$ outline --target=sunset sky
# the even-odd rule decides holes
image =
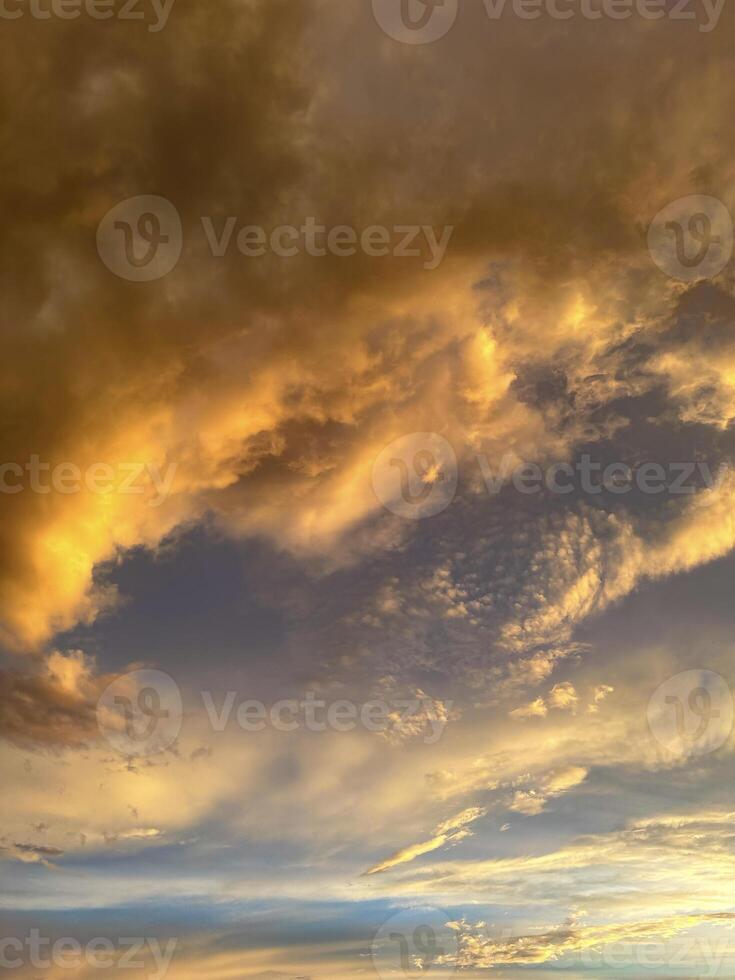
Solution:
[[[6,0],[0,14],[2,257],[0,356],[0,759],[0,967],[17,980],[306,980],[438,978],[735,978],[735,602],[735,266],[731,260],[735,206],[735,12],[711,0],[508,0],[506,7],[471,0],[211,0],[137,0],[137,8],[56,0]],[[40,966],[29,953],[32,930],[48,940],[105,941],[110,959],[57,954]],[[122,961],[130,938],[141,940],[138,967]]]

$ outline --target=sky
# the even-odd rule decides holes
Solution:
[[[715,0],[7,0],[0,7],[1,198],[0,463],[0,966],[17,980],[306,980],[706,978],[735,976],[734,609],[735,543],[735,267],[732,262],[735,171],[733,8]]]

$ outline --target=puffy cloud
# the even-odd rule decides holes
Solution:
[[[578,696],[571,682],[563,682],[553,686],[548,697],[548,702],[542,697],[538,697],[533,701],[510,711],[510,717],[519,720],[525,720],[531,718],[544,718],[548,714],[549,708],[563,710],[574,710],[578,702]]]
[[[614,688],[609,685],[602,684],[595,687],[591,701],[586,708],[589,713],[596,713],[599,709],[600,703],[612,693],[614,693]]]
[[[571,766],[543,775],[536,785],[529,789],[522,789],[516,790],[509,805],[509,809],[527,815],[535,815],[543,812],[548,801],[562,795],[580,784],[587,778],[588,771],[585,767]]]
[[[511,717],[520,720],[539,717],[545,717],[548,712],[548,708],[544,699],[540,697],[528,704],[514,709],[509,713]]]
[[[33,673],[6,670],[0,672],[0,735],[23,747],[80,747],[99,738],[96,715],[96,702],[103,689],[112,679],[112,675],[98,675],[93,660],[80,651],[65,653],[54,651],[45,658],[37,671]]]
[[[550,693],[549,698],[551,707],[563,710],[573,710],[575,709],[579,699],[574,687],[570,682],[565,682],[554,685]]]

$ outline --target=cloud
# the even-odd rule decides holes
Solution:
[[[574,687],[570,682],[565,682],[554,685],[550,693],[549,698],[550,707],[562,710],[573,710],[575,709],[579,699]]]
[[[0,736],[20,746],[31,748],[81,747],[99,738],[96,717],[96,701],[104,688],[114,676],[97,674],[94,660],[80,651],[64,653],[54,651],[45,657],[36,673],[31,674],[14,671],[0,671]]]
[[[714,193],[735,213],[730,9],[718,29],[693,41],[679,23],[628,21],[611,32],[590,21],[487,24],[480,4],[464,4],[455,30],[436,46],[400,46],[379,32],[368,3],[277,0],[223,0],[213,9],[178,3],[164,33],[145,39],[137,22],[15,21],[0,63],[7,131],[3,161],[4,282],[0,339],[0,464],[147,466],[140,493],[3,492],[0,643],[26,659],[0,672],[0,775],[8,793],[2,855],[22,901],[47,908],[49,867],[85,865],[54,878],[54,901],[69,908],[170,895],[235,904],[297,896],[311,910],[314,895],[353,907],[360,899],[480,901],[545,915],[545,928],[504,951],[475,948],[478,965],[507,955],[520,964],[623,934],[633,920],[661,931],[728,910],[733,888],[732,815],[717,810],[732,745],[715,758],[666,760],[644,727],[646,698],[692,650],[690,634],[631,652],[613,648],[618,603],[732,553],[735,537],[733,457],[733,271],[691,287],[671,281],[650,261],[645,228],[661,205],[691,193]],[[97,745],[95,699],[137,634],[112,581],[138,551],[175,556],[190,529],[205,526],[217,540],[258,541],[254,583],[270,624],[247,654],[248,683],[274,673],[273,688],[316,675],[337,690],[347,674],[360,695],[390,677],[390,690],[429,692],[426,713],[382,739],[360,732],[307,737],[227,732],[216,740],[195,709],[187,713],[180,752],[132,763]],[[411,223],[454,228],[447,259],[434,271],[399,256],[212,258],[202,234],[202,215],[270,228],[306,219],[365,227]],[[519,493],[507,479],[495,491],[484,482],[508,457],[545,466],[587,453],[607,460],[700,459],[723,477],[714,489],[678,499]],[[132,284],[110,274],[95,251],[97,223],[120,199],[160,192],[180,211],[185,238],[180,265],[161,281]],[[458,455],[459,491],[452,505],[426,522],[403,521],[380,506],[370,480],[375,459],[395,438],[423,430],[443,434]],[[368,937],[353,933],[340,951],[314,942],[292,965],[284,951],[195,951],[180,976],[276,973],[346,976]],[[136,623],[154,655],[176,662],[183,688],[203,670],[220,678],[235,642],[218,623],[195,666],[187,626],[200,611],[195,601],[173,636]],[[578,815],[581,837],[551,811],[566,793],[595,805]],[[98,658],[53,650],[70,629],[91,637]],[[448,725],[435,746],[414,738],[431,713]],[[599,925],[547,926],[581,903]],[[156,503],[151,472],[174,474],[170,494]],[[279,561],[300,581],[293,591],[272,586]],[[728,663],[724,627],[706,657]],[[43,826],[44,845],[24,843],[32,825]],[[461,712],[443,712],[443,697],[466,701]],[[511,811],[513,835],[494,830]],[[471,848],[441,853],[475,833]]]
[[[545,701],[541,696],[533,701],[526,705],[516,708],[509,712],[511,717],[520,720],[537,717],[544,717],[548,714],[548,709]]]
[[[532,934],[513,937],[484,935],[482,929],[462,921],[454,924],[459,948],[455,960],[460,968],[489,969],[501,966],[541,964],[571,957],[583,952],[614,944],[652,944],[667,939],[704,924],[723,925],[735,920],[735,913],[716,913],[673,916],[657,920],[590,925],[580,923],[573,920],[555,929]]]
[[[458,862],[445,860],[425,867],[412,881],[397,880],[395,887],[413,894],[441,894],[446,902],[452,894],[474,895],[482,891],[487,902],[521,906],[529,902],[548,907],[561,904],[570,907],[583,905],[590,913],[603,917],[623,914],[628,921],[643,921],[650,916],[686,915],[693,909],[706,915],[730,912],[728,899],[735,871],[732,828],[734,816],[726,810],[693,811],[685,815],[662,814],[647,818],[630,820],[623,829],[579,837],[553,851],[511,857]],[[598,887],[601,872],[605,875],[605,888]]]
[[[52,860],[63,856],[64,850],[50,846],[15,842],[7,843],[4,837],[0,839],[0,855],[27,864],[39,864],[51,870],[56,867]]]
[[[612,693],[614,693],[614,688],[609,685],[602,684],[595,687],[592,698],[592,702],[588,704],[587,709],[588,713],[596,713],[599,709],[600,703]]]
[[[516,790],[509,805],[509,809],[529,816],[536,815],[542,812],[549,801],[565,793],[579,785],[586,779],[588,772],[587,768],[576,766],[570,766],[546,774],[531,788],[527,790]]]
[[[574,687],[569,681],[554,685],[549,694],[548,702],[542,696],[527,704],[514,709],[509,712],[510,717],[520,721],[532,718],[543,718],[547,716],[549,709],[566,710],[575,711],[579,699]]]
[[[18,24],[4,70],[13,139],[5,172],[8,291],[2,357],[6,400],[0,457],[25,466],[30,452],[45,464],[176,466],[171,494],[152,508],[150,480],[139,494],[7,494],[0,601],[5,643],[18,649],[43,648],[56,632],[93,620],[117,602],[100,569],[136,547],[155,548],[176,529],[210,517],[231,536],[263,536],[282,549],[335,566],[407,535],[393,523],[373,534],[362,526],[380,516],[370,482],[372,463],[385,444],[406,432],[440,430],[464,459],[481,451],[495,467],[509,448],[522,460],[564,459],[583,441],[605,441],[627,428],[619,404],[665,389],[671,423],[698,421],[720,435],[732,409],[729,344],[721,340],[704,388],[685,374],[708,357],[709,347],[672,326],[689,295],[663,278],[643,249],[641,231],[661,203],[694,190],[728,194],[732,166],[725,151],[713,168],[707,147],[720,140],[733,92],[721,30],[692,54],[684,38],[632,22],[623,68],[594,24],[577,18],[563,39],[545,30],[531,54],[514,23],[501,47],[485,24],[462,28],[418,61],[386,42],[368,12],[353,4],[326,18],[322,3],[231,2],[202,22],[197,10],[177,7],[155,49],[139,45],[139,24],[122,21],[102,38],[95,21],[50,25],[36,82],[48,93],[29,131],[20,68],[39,43],[29,18]],[[653,551],[625,518],[610,518],[607,531],[633,554],[608,582],[618,547],[600,545],[604,520],[571,519],[559,569],[537,605],[503,631],[509,650],[566,637],[572,624],[641,581],[710,560],[733,546],[728,529],[684,535],[685,517]],[[309,214],[362,226],[411,222],[455,226],[449,258],[432,274],[407,259],[352,257],[246,260],[236,251],[214,261],[198,232],[202,214],[271,226],[302,221]],[[108,273],[94,251],[96,225],[114,203],[153,187],[179,208],[187,237],[181,262],[170,276],[139,291]],[[456,65],[460,60],[481,84],[493,64],[509,81],[493,105],[488,132],[478,132]],[[471,619],[472,607],[437,584],[433,600],[449,619]],[[388,112],[355,114],[356,91],[371,91]],[[694,57],[693,84],[670,75],[671,58]],[[426,94],[440,89],[461,114],[439,110]],[[716,287],[724,318],[731,284],[725,276]],[[343,139],[327,139],[347,119],[360,120]],[[651,120],[641,79],[662,111]],[[70,153],[68,121],[73,119],[73,144],[96,152]],[[74,68],[58,85],[59,66],[70,57]],[[709,105],[705,121],[691,107]]]
[[[364,874],[371,875],[386,871],[398,865],[409,862],[422,855],[435,850],[447,844],[454,844],[471,835],[471,831],[465,829],[467,825],[486,815],[487,810],[480,807],[470,807],[441,823],[434,829],[434,836],[427,840],[410,845],[401,849],[391,856],[368,869]]]

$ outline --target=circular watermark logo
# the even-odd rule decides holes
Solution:
[[[674,200],[655,215],[648,231],[648,249],[655,263],[668,276],[686,282],[712,278],[721,272],[730,259],[733,251],[733,222],[727,207],[719,199],[705,195],[692,195]]]
[[[100,221],[97,231],[97,249],[100,257],[109,270],[122,279],[138,282],[147,282],[162,278],[176,266],[182,252],[183,238],[181,219],[178,212],[172,203],[165,198],[153,195],[141,195],[124,200],[113,207]]]
[[[447,924],[452,920],[448,914],[435,907],[425,906],[400,910],[385,921],[374,935],[371,945],[372,964],[382,980],[411,977],[429,977],[434,980],[450,977],[456,971],[458,945],[456,932]]]
[[[146,756],[162,752],[174,743],[181,729],[183,714],[183,706],[179,687],[170,675],[160,670],[142,669],[127,673],[117,678],[106,687],[97,703],[97,722],[101,733],[116,750],[127,756]]]
[[[659,686],[649,700],[647,714],[649,729],[661,746],[677,755],[704,755],[721,747],[728,739],[732,730],[734,715],[732,694],[728,685],[722,676],[709,670],[694,669],[681,672],[668,679]]]
[[[445,36],[453,26],[457,17],[459,6],[459,0],[372,0],[373,14],[380,28],[391,38],[403,43],[414,45],[431,43]]]
[[[456,455],[448,441],[436,433],[424,432],[410,434],[396,439],[383,449],[373,464],[372,483],[375,494],[384,507],[396,515],[410,519],[420,519],[438,514],[449,506],[456,494],[458,479],[458,469]]]

